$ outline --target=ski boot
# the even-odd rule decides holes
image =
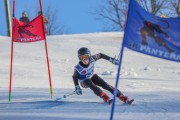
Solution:
[[[100,96],[106,103],[111,104],[112,103],[112,99],[110,99],[108,95],[104,92],[103,91],[100,95]]]
[[[133,104],[131,103],[135,100],[133,99],[129,100],[129,98],[127,96],[121,95],[117,98],[120,98],[118,99],[127,104]]]

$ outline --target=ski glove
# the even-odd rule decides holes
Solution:
[[[117,65],[119,65],[119,60],[114,58],[110,58],[110,60],[109,61],[114,64]]]
[[[82,95],[82,91],[80,87],[78,86],[80,85],[76,85],[75,88],[75,93],[78,95]]]

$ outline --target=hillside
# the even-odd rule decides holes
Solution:
[[[47,38],[48,49],[51,69],[53,92],[53,97],[51,100],[49,93],[49,84],[45,52],[44,43],[43,41],[32,43],[14,43],[13,75],[12,94],[12,101],[8,102],[9,77],[11,44],[11,38],[7,37],[0,37],[0,107],[0,120],[17,120],[21,119],[26,120],[40,120],[38,119],[49,120],[108,120],[110,116],[111,106],[107,105],[89,89],[83,89],[83,95],[79,96],[73,95],[59,101],[55,101],[56,99],[74,91],[72,76],[74,70],[74,66],[78,63],[77,50],[82,47],[87,47],[91,50],[91,54],[103,53],[112,57],[118,56],[120,50],[123,34],[118,32],[114,32],[110,33],[102,33],[80,34],[71,35],[49,36]],[[178,120],[180,117],[180,67],[179,63],[160,59],[135,52],[128,49],[125,49],[124,53],[120,79],[118,88],[126,95],[136,100],[132,106],[123,105],[121,101],[117,100],[114,117],[115,120],[157,120],[161,119],[166,120]],[[115,84],[117,69],[118,67],[109,62],[104,60],[100,60],[96,62],[95,68],[95,72],[103,78],[107,82],[114,86]],[[111,97],[113,96],[106,91]]]

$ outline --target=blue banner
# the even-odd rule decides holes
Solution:
[[[124,39],[123,46],[124,46],[135,51],[139,52],[156,57],[174,61],[179,62],[180,62],[180,18],[162,18],[149,13],[139,5],[136,1],[137,0],[130,0],[127,21],[124,35]]]

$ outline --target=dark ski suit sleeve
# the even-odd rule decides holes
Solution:
[[[112,58],[102,53],[98,53],[100,54],[92,55],[92,58],[96,61],[102,58],[103,59],[108,60],[108,61]]]
[[[75,70],[74,69],[74,73],[72,77],[74,82],[74,84],[75,86],[80,84],[78,82],[79,73]]]

